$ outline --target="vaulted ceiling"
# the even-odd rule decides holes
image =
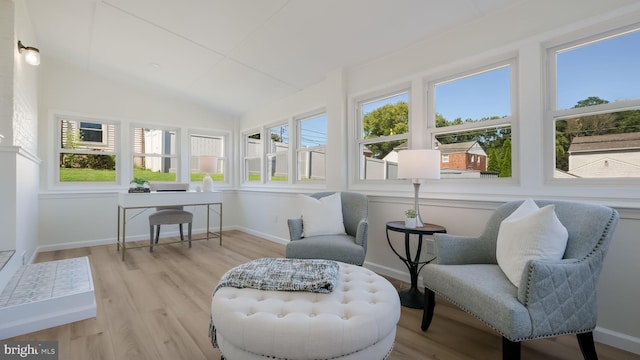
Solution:
[[[476,19],[522,0],[188,0],[25,0],[43,58],[51,57],[99,74],[142,82],[191,99],[196,102],[236,116],[319,82],[330,72],[340,68],[347,69],[406,47],[426,38],[440,34],[461,24]]]

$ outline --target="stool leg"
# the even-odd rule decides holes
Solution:
[[[155,243],[158,243],[159,239],[160,229],[160,225],[157,225],[155,240]]]
[[[192,224],[190,221],[188,224],[188,234],[189,248],[191,248],[192,244],[191,242],[192,238]]]
[[[183,224],[179,224],[180,235],[181,241],[184,241],[183,230]]]

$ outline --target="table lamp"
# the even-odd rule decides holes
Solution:
[[[203,191],[208,192],[213,191],[213,181],[209,174],[215,171],[216,167],[216,157],[212,156],[200,156],[200,169],[199,169],[201,173],[205,173],[203,180]]]
[[[397,177],[400,179],[412,179],[414,187],[414,206],[416,213],[416,226],[421,227],[425,226],[420,217],[418,198],[419,200],[419,190],[422,179],[440,179],[440,151],[427,149],[415,149],[413,150],[403,150],[398,152],[398,172]]]

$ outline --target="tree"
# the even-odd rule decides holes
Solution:
[[[370,112],[364,116],[363,123],[364,137],[366,139],[408,133],[408,104],[405,102],[399,102],[395,104],[388,104],[378,108]],[[372,157],[379,159],[383,158],[396,147],[405,142],[405,140],[399,140],[397,141],[390,141],[370,144],[366,147],[372,152]]]
[[[499,177],[511,177],[512,175],[511,163],[512,157],[511,147],[511,143],[510,139],[506,139],[503,145],[503,152],[502,157],[500,163],[500,168]]]
[[[487,171],[495,172],[499,173],[500,169],[499,158],[499,154],[494,143],[492,143],[488,154]]]

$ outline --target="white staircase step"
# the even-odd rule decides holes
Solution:
[[[31,264],[22,266],[11,279],[0,295],[0,316],[3,320],[0,324],[0,339],[4,339],[64,324],[95,317],[96,313],[96,306],[94,289],[88,257],[76,258]]]

